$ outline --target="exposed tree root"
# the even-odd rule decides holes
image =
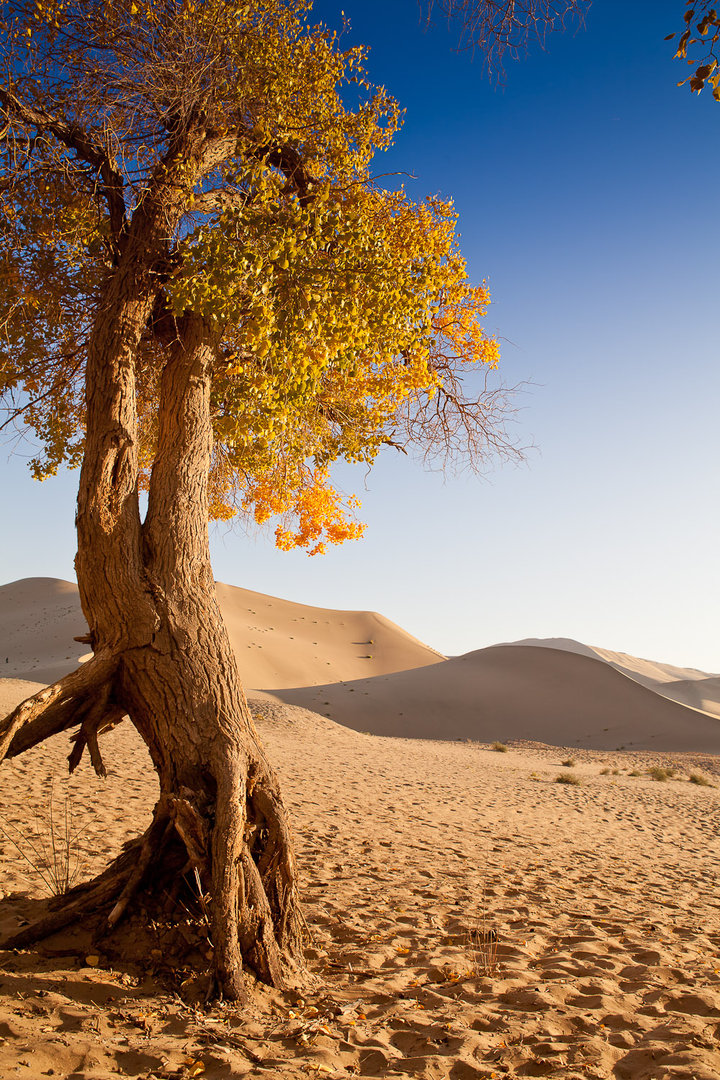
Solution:
[[[169,842],[174,825],[171,802],[162,795],[155,807],[152,822],[144,834],[125,845],[123,852],[96,878],[76,886],[51,902],[48,914],[3,941],[2,948],[22,948],[41,940],[79,920],[114,904],[107,918],[106,928],[111,929],[119,922],[144,879],[151,863],[163,864],[164,875],[158,873],[158,886],[161,890],[169,875],[177,872],[182,865],[182,860]]]
[[[171,826],[166,799],[162,796],[156,805],[152,824],[141,839],[140,849],[134,869],[128,878],[116,902],[107,919],[107,924],[110,929],[120,921],[139,886],[154,856],[163,849],[166,838]]]
[[[180,923],[190,911],[208,928],[212,947],[214,988],[229,1001],[245,998],[244,965],[248,965],[262,981],[280,988],[289,968],[301,969],[304,926],[299,906],[292,843],[277,780],[261,749],[239,682],[222,683],[232,662],[224,642],[214,662],[217,682],[208,679],[208,653],[190,661],[187,648],[179,649],[169,631],[164,639],[158,634],[151,649],[100,650],[81,668],[21,704],[0,725],[0,757],[18,755],[61,731],[76,727],[68,762],[72,773],[86,748],[98,776],[107,775],[97,737],[129,714],[148,747],[160,781],[161,793],[149,828],[97,877],[52,902],[44,917],[5,940],[4,947],[22,948],[95,915],[99,937],[110,934],[137,907],[152,921],[156,912],[164,923],[185,886],[188,891]],[[206,613],[208,627],[214,627],[215,609]],[[169,626],[177,616],[175,611],[166,617]]]
[[[113,930],[136,903],[156,910],[171,902],[185,880],[190,896],[196,893],[197,917],[208,922],[214,957],[211,989],[229,1000],[243,1001],[246,997],[242,965],[246,962],[261,980],[278,988],[285,984],[286,960],[299,957],[303,929],[296,900],[295,871],[286,827],[274,810],[272,800],[255,784],[249,800],[237,764],[225,762],[225,783],[218,786],[212,835],[196,807],[192,792],[183,789],[180,795],[162,794],[154,810],[153,821],[142,837],[131,842],[100,876],[73,889],[53,902],[46,916],[5,939],[2,948],[24,948],[103,910],[109,913],[98,929],[99,939]],[[210,897],[208,910],[203,893],[206,887]]]

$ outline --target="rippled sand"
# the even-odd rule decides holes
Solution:
[[[434,1080],[526,1076],[717,1080],[720,1074],[720,787],[688,782],[690,774],[720,786],[720,758],[696,755],[564,750],[538,744],[514,744],[504,753],[479,744],[381,738],[354,732],[299,708],[261,703],[259,729],[281,774],[294,823],[309,930],[310,982],[299,991],[281,994],[258,988],[249,1008],[196,1008],[158,956],[148,958],[148,971],[90,957],[83,936],[61,934],[27,953],[0,953],[0,1076],[106,1079],[111,1076],[173,1078],[408,1076]],[[63,775],[68,742],[63,736],[0,768],[3,821],[0,932],[37,912],[41,887],[6,836],[30,833],[47,811],[51,779],[56,808],[69,790],[88,874],[100,868],[122,841],[144,829],[155,797],[155,779],[134,730],[127,723],[108,735],[103,746],[111,774],[103,784],[84,763],[69,782]],[[644,770],[658,764],[675,766],[676,779],[656,782]],[[569,772],[581,782],[561,785],[555,778]]]

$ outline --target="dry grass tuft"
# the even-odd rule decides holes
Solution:
[[[561,784],[578,786],[581,782],[578,776],[572,773],[561,773],[555,778],[555,782]]]
[[[651,776],[654,781],[664,782],[675,777],[676,773],[676,769],[672,767],[654,766],[646,770],[647,775]]]
[[[508,752],[508,747],[504,743],[497,741],[492,744],[491,749],[496,752]]]
[[[0,834],[12,845],[28,867],[27,876],[44,887],[51,897],[62,896],[77,883],[85,868],[85,860],[82,853],[80,841],[85,829],[74,822],[71,796],[66,793],[59,806],[55,796],[54,785],[51,783],[45,810],[35,813],[33,826],[25,830],[8,822],[0,825]]]
[[[467,948],[469,956],[469,974],[475,978],[492,976],[498,971],[498,931],[489,919],[486,910],[478,918],[475,925],[468,931]]]

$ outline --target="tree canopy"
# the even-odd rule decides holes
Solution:
[[[262,522],[278,514],[277,541],[281,547],[304,546],[311,552],[362,533],[352,508],[331,483],[330,466],[338,460],[371,464],[384,444],[481,459],[489,451],[512,452],[501,421],[507,404],[503,390],[466,394],[463,377],[470,368],[494,369],[499,347],[482,327],[489,296],[485,285],[472,286],[459,249],[453,205],[437,197],[414,203],[400,186],[382,187],[372,172],[372,158],[390,145],[403,119],[398,103],[367,81],[362,48],[341,51],[333,34],[309,21],[309,6],[300,0],[96,0],[75,5],[27,0],[4,5],[2,185],[0,192],[0,390],[10,415],[32,430],[42,446],[31,467],[41,479],[63,464],[78,465],[84,448],[84,359],[103,281],[121,256],[133,216],[142,213],[164,171],[178,200],[161,265],[153,269],[154,304],[135,356],[142,475],[147,480],[157,446],[159,383],[166,349],[189,312],[202,319],[215,356],[212,386],[213,449],[210,510],[214,518],[230,518],[241,508]],[[193,125],[215,149],[175,158],[173,148]]]
[[[128,716],[147,746],[161,789],[151,825],[92,882],[84,883],[51,912],[4,943],[17,948],[89,915],[100,917],[99,935],[110,934],[143,893],[140,920],[173,907],[179,888],[212,927],[212,987],[231,1000],[244,997],[244,963],[271,985],[283,985],[285,967],[302,963],[303,923],[291,837],[278,781],[258,739],[215,594],[208,540],[208,519],[245,510],[261,522],[278,515],[277,543],[313,551],[360,534],[353,504],[332,487],[330,467],[339,460],[370,465],[386,444],[478,462],[491,450],[512,451],[503,429],[505,391],[466,392],[468,371],[495,367],[498,346],[482,329],[488,290],[469,282],[451,203],[435,197],[414,202],[396,182],[381,184],[370,163],[391,143],[403,118],[398,104],[367,80],[362,49],[341,50],[332,33],[312,23],[304,0],[11,0],[3,5],[0,50],[0,388],[11,422],[33,433],[41,448],[31,465],[39,479],[80,460],[76,572],[93,657],[0,720],[0,759],[22,753],[52,735],[76,727],[68,764],[74,769],[86,748],[98,774],[105,772],[98,736]]]

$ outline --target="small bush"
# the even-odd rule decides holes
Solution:
[[[492,744],[491,749],[496,752],[503,752],[503,753],[508,751],[508,747],[502,742],[497,741]]]
[[[704,775],[695,773],[691,773],[688,778],[689,782],[701,786],[713,786],[708,778]]]
[[[570,768],[574,767],[576,764],[576,760],[573,758],[568,758],[561,762],[562,766]]]
[[[555,782],[557,783],[569,785],[580,785],[580,779],[575,775],[571,773],[561,773],[556,777]]]
[[[628,775],[631,777],[639,777],[643,775],[641,771],[636,769],[634,769],[630,771]]]
[[[600,775],[609,775],[611,771],[610,768],[606,767],[601,770]]]
[[[647,770],[647,775],[651,776],[653,780],[660,782],[664,782],[674,777],[676,772],[676,771],[673,767],[654,766]]]

